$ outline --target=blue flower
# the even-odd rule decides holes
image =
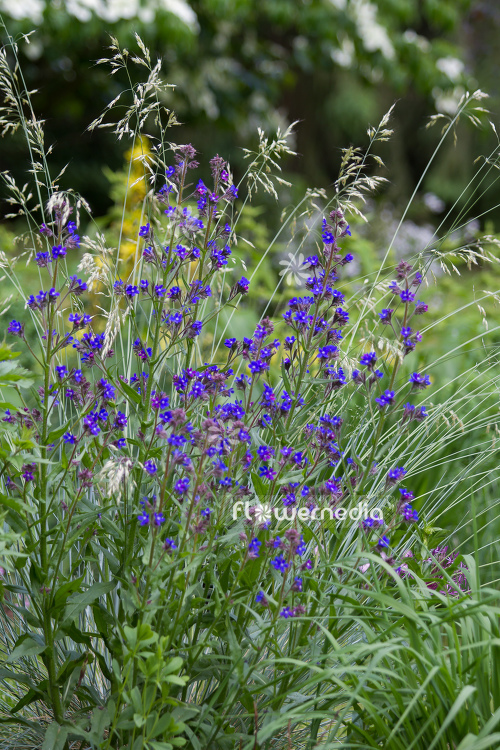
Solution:
[[[271,565],[278,571],[282,572],[283,573],[287,568],[288,570],[289,565],[288,563],[282,555],[278,555],[275,559],[271,561]]]
[[[388,548],[390,545],[390,541],[388,537],[384,535],[385,536],[380,537],[377,543],[377,547],[382,548]]]
[[[395,392],[391,390],[386,390],[384,394],[379,397],[375,399],[381,409],[385,408],[387,406],[392,404],[394,400],[395,396]]]
[[[368,367],[368,369],[373,370],[375,364],[377,360],[377,356],[375,352],[370,352],[362,355],[360,362],[361,365]]]
[[[7,331],[13,335],[23,337],[24,335],[24,324],[14,320],[9,324]]]
[[[165,518],[163,514],[163,513],[155,513],[154,516],[154,523],[156,526],[160,526],[165,522]]]
[[[276,477],[277,473],[271,467],[267,466],[262,466],[259,468],[259,472],[260,476],[270,481],[271,481]]]
[[[69,291],[78,296],[82,294],[87,290],[87,284],[80,279],[75,275],[69,277],[69,281],[68,288],[69,286]]]
[[[243,277],[237,282],[236,286],[236,290],[241,294],[247,294],[249,290],[249,288],[250,282],[244,277]]]
[[[185,495],[189,489],[189,485],[190,481],[188,477],[183,478],[178,480],[174,487],[175,492],[180,495]]]
[[[188,326],[186,334],[188,338],[193,338],[197,336],[201,333],[202,325],[203,325],[201,321],[194,321]]]
[[[414,373],[410,376],[409,381],[411,384],[413,389],[418,390],[422,390],[426,388],[431,384],[429,375],[423,375],[418,373]]]
[[[388,472],[387,479],[387,484],[396,484],[403,479],[407,472],[403,467],[397,467],[392,469]]]
[[[144,470],[145,468],[146,472],[152,476],[156,474],[157,470],[157,466],[156,465],[152,460],[147,460],[144,465]]]
[[[264,461],[269,461],[275,454],[274,448],[267,446],[263,445],[258,448],[257,453],[260,459]]]
[[[254,559],[259,557],[259,551],[262,544],[263,543],[256,538],[253,538],[248,547],[248,558]]]
[[[404,290],[399,294],[401,301],[406,302],[413,302],[415,298],[415,294],[412,293],[408,290]]]
[[[54,246],[52,249],[52,257],[55,261],[57,258],[61,258],[66,256],[66,248],[61,245],[57,245],[59,246]]]
[[[37,266],[42,267],[48,267],[48,264],[52,262],[52,258],[50,256],[49,252],[38,252],[35,257],[35,259]]]
[[[402,513],[405,521],[410,523],[413,522],[418,522],[419,518],[418,513],[411,505],[412,504],[408,503],[403,507]]]

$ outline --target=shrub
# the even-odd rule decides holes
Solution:
[[[261,187],[275,195],[280,184],[279,159],[290,152],[286,132],[270,142],[263,134],[244,178],[236,185],[226,159],[212,156],[203,177],[194,146],[169,144],[161,120],[161,78],[138,39],[149,80],[133,89],[134,101],[115,127],[117,137],[131,136],[133,147],[146,123],[157,125],[142,163],[149,180],[131,273],[123,279],[118,257],[101,235],[79,229],[91,219],[84,199],[50,180],[40,125],[34,117],[21,119],[33,155],[36,203],[7,176],[6,180],[27,221],[30,253],[39,270],[41,290],[25,290],[26,312],[39,334],[33,347],[25,335],[25,320],[12,320],[7,333],[32,353],[36,391],[3,349],[12,402],[3,402],[1,501],[12,555],[6,553],[2,626],[2,708],[10,742],[61,748],[78,741],[91,747],[163,750],[180,746],[199,748],[314,747],[320,740],[356,748],[360,734],[372,746],[400,747],[421,716],[418,698],[430,683],[421,675],[454,628],[470,611],[477,632],[496,639],[496,629],[480,625],[490,599],[479,590],[473,565],[437,542],[431,511],[412,491],[412,477],[430,469],[443,444],[467,434],[478,437],[499,418],[481,407],[494,390],[496,354],[436,405],[420,398],[433,383],[417,358],[425,343],[426,275],[432,255],[381,267],[374,279],[344,280],[350,262],[348,214],[360,212],[359,199],[379,183],[367,173],[367,157],[350,148],[320,225],[311,227],[318,249],[303,261],[307,292],[290,300],[275,322],[267,315],[246,336],[236,338],[221,311],[241,305],[252,286],[236,254],[237,218],[249,196]],[[466,680],[449,686],[449,702],[431,714],[420,736],[433,737],[438,716],[450,730],[447,741],[494,731],[484,705],[498,705],[497,685],[491,675],[474,722],[470,717],[474,691]],[[434,511],[457,496],[457,486],[470,475],[479,476],[490,447],[482,444],[459,474],[434,486]],[[4,84],[11,92],[8,127],[15,127],[28,101],[15,74],[4,65]],[[455,657],[446,652],[432,687],[437,692]],[[388,137],[388,115],[371,134],[371,145]],[[492,259],[481,246],[463,252],[484,263]],[[128,59],[115,44],[111,65],[125,68]],[[394,690],[380,692],[380,683],[395,672]],[[310,190],[297,210],[324,197]],[[5,273],[15,281],[15,262],[4,258]],[[390,735],[381,728],[379,713],[390,723]],[[487,660],[492,644],[477,657]],[[408,681],[414,693],[398,690]],[[459,641],[456,655],[470,647]],[[478,93],[462,104],[474,106]]]

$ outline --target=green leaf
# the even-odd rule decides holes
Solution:
[[[120,380],[119,388],[123,390],[128,397],[135,403],[139,406],[142,402],[141,394],[138,394],[136,390],[126,383]]]
[[[47,646],[41,642],[41,639],[36,640],[27,634],[25,634],[19,638],[14,649],[9,655],[6,661],[8,664],[16,661],[22,657],[36,656],[44,652]]]
[[[0,361],[0,387],[17,386],[17,387],[26,388],[30,387],[34,382],[34,378],[30,372],[19,366],[17,362],[11,361]]]
[[[12,714],[16,713],[23,708],[37,700],[43,699],[46,694],[46,692],[42,690],[38,687],[31,687],[28,691],[18,702],[11,710]],[[45,681],[44,681],[38,685],[44,685],[46,690],[47,686]]]
[[[68,420],[64,426],[54,430],[50,432],[47,438],[47,442],[48,444],[56,442],[65,433],[69,426],[72,420]]]
[[[101,582],[93,584],[88,590],[82,593],[74,594],[70,597],[64,611],[63,620],[73,620],[88,606],[101,596],[113,590],[117,584],[114,580],[109,582]]]
[[[98,746],[101,743],[105,729],[108,727],[111,722],[111,718],[110,711],[108,706],[104,707],[98,706],[93,710],[91,720],[91,730],[89,739]]]
[[[61,726],[56,722],[52,722],[47,728],[41,750],[63,750],[69,730],[69,728]]]
[[[35,512],[33,508],[26,503],[20,500],[15,499],[0,492],[0,507],[6,507],[19,513],[25,512],[26,513],[32,514]]]
[[[54,601],[53,610],[57,610],[63,606],[70,595],[78,591],[84,578],[84,575],[72,581],[69,581],[65,583],[58,588],[55,593]]]
[[[258,497],[262,504],[266,503],[269,497],[269,492],[262,480],[257,473],[253,472],[251,474],[252,484],[255,491]]]

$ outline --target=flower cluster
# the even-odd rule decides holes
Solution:
[[[51,287],[27,298],[27,306],[43,328],[41,360],[47,364],[45,385],[39,389],[36,408],[5,412],[4,424],[32,428],[40,446],[47,440],[49,423],[57,412],[62,429],[54,431],[53,450],[64,457],[64,487],[74,484],[77,499],[84,491],[125,495],[132,538],[151,539],[153,557],[157,540],[161,556],[174,555],[187,544],[208,548],[216,544],[232,501],[265,495],[285,513],[330,509],[336,523],[361,493],[383,501],[393,514],[387,521],[360,523],[361,543],[385,556],[391,544],[390,530],[420,521],[411,491],[398,487],[408,471],[392,464],[381,480],[375,462],[377,445],[361,456],[362,441],[353,440],[348,400],[371,415],[379,435],[386,420],[401,430],[427,418],[426,407],[405,402],[404,392],[419,393],[431,385],[430,376],[415,371],[402,386],[396,378],[398,368],[372,350],[358,352],[356,366],[345,346],[353,322],[351,308],[337,285],[344,267],[354,259],[339,246],[352,235],[340,207],[322,221],[320,249],[304,261],[307,294],[290,298],[279,325],[263,316],[250,337],[215,339],[213,322],[224,305],[249,292],[249,280],[239,274],[227,284],[234,231],[225,214],[238,196],[227,163],[217,155],[210,161],[211,187],[200,178],[191,185],[189,174],[199,166],[192,145],[177,148],[164,185],[156,193],[148,221],[139,230],[143,264],[139,277],[113,279],[109,292],[129,325],[130,335],[121,330],[120,357],[113,350],[110,330],[82,308],[88,284],[76,276],[67,276],[62,259],[81,244],[67,199],[53,208],[53,220],[39,230],[51,247],[37,254],[38,266],[51,268]],[[296,519],[278,536],[254,501],[241,532],[245,565],[266,556],[257,602],[288,620],[304,615],[311,559]],[[425,313],[428,307],[414,296],[423,279],[408,263],[400,263],[389,291],[398,300],[380,313],[380,323],[393,329],[403,360],[423,338],[410,326],[413,316]],[[38,484],[36,463],[27,460],[7,488]],[[7,332],[24,340],[24,323],[13,320]],[[130,363],[139,360],[142,371],[130,375]],[[57,331],[59,325],[70,326],[65,333]],[[63,511],[71,505],[64,499]]]

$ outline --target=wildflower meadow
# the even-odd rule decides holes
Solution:
[[[125,207],[114,246],[84,196],[51,169],[51,149],[17,61],[17,42],[8,35],[0,59],[3,143],[22,132],[30,165],[23,187],[6,171],[2,175],[9,222],[24,222],[12,248],[1,252],[2,295],[23,300],[14,317],[8,299],[2,307],[0,461],[0,748],[135,750],[270,750],[356,748],[471,750],[500,747],[500,595],[492,574],[498,458],[498,326],[493,322],[468,340],[452,341],[450,331],[467,309],[499,301],[494,285],[499,243],[493,232],[453,244],[463,218],[455,208],[431,242],[403,260],[392,252],[398,229],[373,269],[365,272],[355,251],[357,236],[366,231],[365,204],[384,182],[378,150],[391,136],[391,110],[367,135],[366,148],[344,148],[338,178],[329,190],[307,187],[300,202],[283,210],[268,248],[255,263],[242,222],[249,207],[288,189],[281,166],[293,152],[293,126],[269,136],[260,130],[244,152],[246,171],[233,172],[230,152],[199,153],[163,101],[169,85],[139,35],[132,54],[114,40],[100,63],[115,74],[139,67],[145,77],[117,96],[89,126],[91,133],[106,128],[131,147],[130,166],[145,186],[135,236],[123,236]],[[486,269],[493,283],[440,312],[436,303],[446,279],[455,273],[459,285],[473,266]],[[272,292],[258,303],[252,285],[272,246],[292,239],[292,253]],[[455,115],[445,122],[438,148],[453,138],[458,118],[487,118],[484,93],[464,93]],[[487,178],[497,180],[499,148],[480,159],[466,198],[473,205]],[[473,533],[462,535],[461,519],[468,517]],[[454,508],[454,527],[442,520]]]

